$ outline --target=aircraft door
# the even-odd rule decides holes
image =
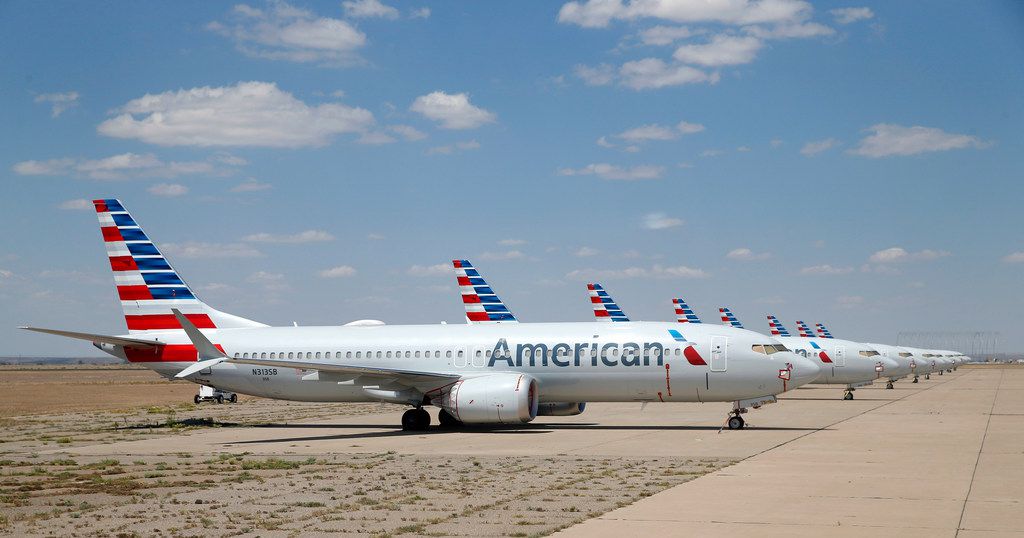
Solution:
[[[715,372],[724,372],[727,368],[728,338],[723,336],[711,336],[711,356],[710,371]]]
[[[845,360],[846,356],[845,351],[845,346],[836,346],[835,351],[835,366],[840,367],[845,365]]]

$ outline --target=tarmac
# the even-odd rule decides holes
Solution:
[[[843,401],[841,387],[800,388],[785,395],[780,402],[745,415],[748,427],[740,431],[721,430],[730,404],[592,404],[577,417],[541,417],[525,427],[408,433],[397,430],[400,413],[388,408],[380,413],[320,421],[197,430],[187,435],[66,448],[58,452],[116,457],[147,454],[241,452],[258,455],[398,452],[402,454],[447,455],[454,459],[486,455],[532,458],[557,455],[640,458],[661,456],[738,459],[737,463],[563,530],[565,536],[679,535],[724,536],[979,536],[1024,536],[1024,367],[967,367],[914,384],[902,379],[893,390],[885,390],[881,384],[857,390],[853,401]]]

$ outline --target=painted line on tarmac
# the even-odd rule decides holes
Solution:
[[[993,395],[993,399],[981,445],[979,448],[976,461],[972,473],[972,477],[967,494],[965,497],[957,529],[955,536],[958,536],[961,530],[965,530],[962,526],[967,504],[970,498],[971,493],[976,474],[987,438],[993,412],[1005,374],[1005,370],[1000,370],[1000,377]]]

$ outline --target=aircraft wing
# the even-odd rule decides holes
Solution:
[[[20,329],[66,337],[100,343],[130,347],[154,347],[163,346],[167,344],[160,341],[94,334],[68,331],[33,327],[19,327]]]

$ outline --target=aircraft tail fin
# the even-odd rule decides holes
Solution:
[[[789,332],[774,315],[766,315],[769,323],[770,333],[772,336],[789,337],[792,335]]]
[[[617,304],[604,289],[600,284],[590,282],[587,286],[594,311],[594,315],[599,321],[622,322],[626,322],[630,321]]]
[[[817,335],[822,338],[830,338],[828,339],[834,338],[830,332],[827,327],[820,323],[815,324]]]
[[[702,323],[699,318],[682,298],[673,298],[672,300],[678,323]]]
[[[732,326],[733,327],[742,329],[744,328],[742,324],[731,311],[728,307],[720,307],[719,310],[721,315],[721,319],[724,325]]]
[[[503,302],[495,293],[472,264],[469,260],[452,260],[465,309],[468,323],[517,323],[517,319]]]
[[[226,328],[261,327],[267,325],[216,310],[199,300],[189,286],[185,283],[118,199],[99,199],[93,201],[97,214],[119,297],[130,334],[145,333],[149,331],[182,329],[171,309],[180,309],[192,323],[201,328]]]
[[[807,338],[814,337],[814,335],[810,329],[807,324],[802,321],[796,321],[797,328],[799,336]]]

